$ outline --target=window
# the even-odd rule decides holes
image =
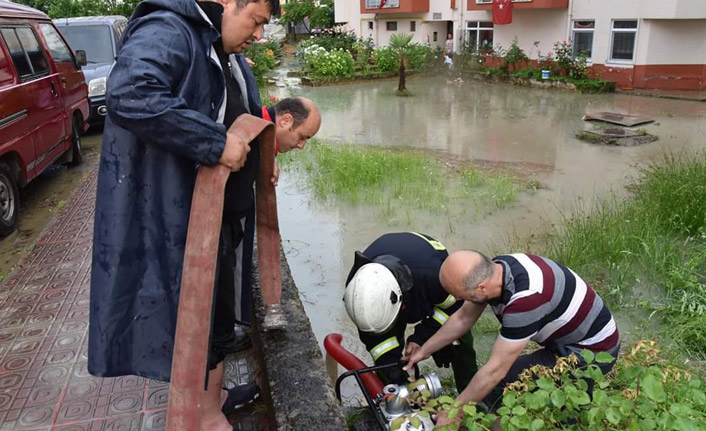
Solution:
[[[466,43],[466,48],[475,52],[489,50],[493,45],[493,22],[484,22],[470,21],[467,22]]]
[[[51,56],[55,62],[69,62],[73,63],[74,61],[72,54],[55,28],[49,24],[39,24],[40,29],[43,34],[50,52]]]
[[[373,23],[374,22],[370,21],[368,23],[368,28],[369,30],[373,30]]]
[[[415,32],[416,30],[416,21],[411,21],[410,24],[410,30],[411,32]]]
[[[0,32],[8,47],[14,65],[18,74],[22,80],[48,74],[49,72],[49,64],[44,54],[34,33],[30,27],[5,27],[0,30]]]
[[[395,21],[387,21],[386,23],[386,27],[387,31],[396,31],[397,29],[397,22]]]
[[[381,8],[382,0],[366,0],[365,5],[366,9],[377,9]],[[382,7],[385,8],[399,8],[399,0],[387,0]]]
[[[592,48],[595,25],[595,21],[574,21],[573,26],[573,36],[572,40],[573,46],[573,53],[576,58],[583,55],[590,59],[592,56]]]
[[[476,4],[488,4],[492,3],[493,0],[476,0]]]
[[[611,52],[610,59],[619,62],[633,62],[634,57],[638,22],[635,20],[613,21],[612,26],[612,31]]]
[[[85,50],[88,63],[113,63],[115,56],[113,49],[111,31],[110,27],[106,25],[72,25],[68,26],[61,26],[58,28],[73,50]]]
[[[16,27],[15,31],[20,42],[29,59],[34,74],[41,74],[49,72],[49,64],[36,36],[33,30],[28,27]]]
[[[2,87],[13,82],[13,76],[11,72],[8,60],[3,50],[0,47],[0,87]]]
[[[438,41],[438,32],[433,32],[433,40],[434,42]]]

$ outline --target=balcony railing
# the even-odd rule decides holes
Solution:
[[[381,4],[383,0],[365,0],[365,9],[379,9]],[[383,6],[382,9],[393,8],[399,8],[399,0],[387,0]]]

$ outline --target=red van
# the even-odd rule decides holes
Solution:
[[[87,96],[87,88],[81,68],[85,61],[85,51],[74,54],[46,14],[31,8],[6,1],[0,0],[0,237],[7,235],[13,231],[17,222],[19,205],[18,187],[23,187],[55,162],[77,164],[82,161],[80,136],[88,127],[89,106]]]

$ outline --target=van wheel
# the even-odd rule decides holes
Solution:
[[[7,236],[15,230],[18,217],[19,205],[19,196],[17,184],[11,171],[5,163],[0,163],[0,237]]]
[[[79,117],[74,115],[72,123],[72,133],[71,137],[72,143],[71,147],[72,155],[72,161],[68,164],[71,166],[75,166],[80,165],[83,161],[83,157],[81,143],[81,139],[80,130],[81,132]]]

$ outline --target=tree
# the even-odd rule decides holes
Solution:
[[[399,80],[398,87],[396,94],[400,96],[405,96],[409,94],[406,88],[406,68],[408,64],[406,56],[407,51],[412,45],[412,34],[396,33],[391,36],[389,46],[399,55]]]
[[[84,16],[113,15],[122,15],[129,18],[140,0],[14,0],[17,2],[34,8],[46,13],[52,18],[58,18]]]
[[[303,24],[307,31],[311,34],[311,28],[326,28],[334,26],[334,0],[293,0],[282,6],[283,11],[281,22],[286,25],[290,23],[295,26],[299,24]]]

